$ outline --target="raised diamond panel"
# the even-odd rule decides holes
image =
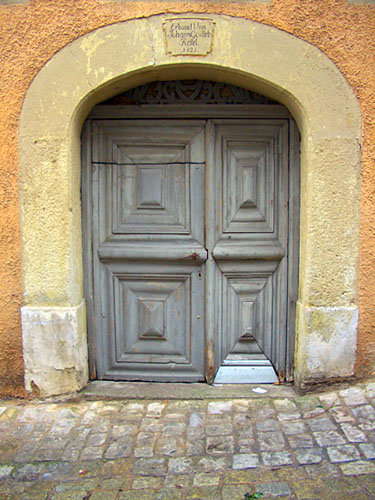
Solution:
[[[243,300],[241,303],[241,318],[240,335],[239,340],[247,340],[253,337],[255,330],[255,314],[254,301],[247,300]]]
[[[273,206],[274,194],[274,173],[273,150],[273,141],[236,141],[224,139],[223,144],[223,198],[224,202],[223,209],[224,233],[274,232],[274,210]]]
[[[191,358],[191,338],[190,315],[191,283],[190,275],[159,276],[151,275],[129,275],[114,276],[116,323],[116,358],[118,362],[151,362],[166,363],[170,362],[189,363]],[[156,338],[164,342],[155,342]]]
[[[139,308],[138,312],[140,325],[139,338],[142,339],[146,339],[167,340],[164,334],[164,300],[143,300],[142,298],[138,298]]]
[[[263,353],[269,358],[271,349],[270,338],[272,331],[272,277],[250,277],[245,275],[240,277],[224,276],[223,301],[224,310],[223,314],[225,331],[227,332],[224,350],[224,359],[241,358],[250,359],[251,355]]]
[[[164,189],[165,185],[164,178],[164,168],[140,167],[137,170],[137,193],[138,197],[137,208],[140,209],[148,208],[153,209],[164,209],[163,199],[164,201]]]
[[[257,206],[257,165],[250,165],[248,166],[243,166],[240,175],[240,179],[242,176],[241,197],[241,203],[240,208],[253,208]]]
[[[170,145],[157,145],[149,146],[138,144],[140,145],[118,145],[117,155],[119,164],[114,166],[113,198],[113,233],[181,233],[186,234],[190,232],[190,206],[189,165],[182,163],[188,160],[188,146]]]

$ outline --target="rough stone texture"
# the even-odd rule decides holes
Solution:
[[[299,316],[301,321],[299,329],[305,331],[306,339],[306,382],[311,381],[323,381],[328,378],[332,374],[338,378],[344,378],[354,374],[354,367],[356,359],[357,332],[358,324],[358,309],[355,307],[305,307],[298,303],[297,311],[300,310]],[[319,356],[314,355],[319,352]]]
[[[363,405],[367,403],[367,401],[364,392],[358,388],[354,387],[352,387],[345,390],[341,391],[340,392],[340,396],[344,398],[345,402],[348,406],[354,406]]]
[[[343,446],[329,447],[327,448],[327,452],[330,459],[333,463],[340,462],[348,462],[358,460],[360,457],[358,450],[354,446],[350,445],[341,445]]]
[[[357,462],[351,462],[340,465],[340,467],[344,475],[349,476],[353,475],[370,474],[375,474],[375,463],[371,462],[355,461]]]
[[[34,308],[26,307],[22,308],[22,316],[24,347],[25,379],[25,387],[31,393],[37,391],[39,396],[61,394],[78,390],[88,383],[88,366],[87,343],[85,338],[77,337],[76,332],[84,333],[85,317],[86,313],[84,303],[77,307],[65,308]]]
[[[374,372],[375,344],[374,332],[375,283],[372,277],[375,261],[373,228],[375,223],[374,184],[375,175],[372,166],[372,159],[375,155],[374,92],[375,80],[373,73],[375,54],[367,49],[374,43],[375,10],[372,1],[339,0],[332,2],[285,0],[268,4],[247,2],[203,2],[173,1],[173,8],[165,2],[101,2],[94,0],[69,1],[37,0],[26,4],[0,6],[0,25],[2,82],[0,100],[0,146],[1,212],[0,253],[3,257],[0,267],[0,283],[6,284],[0,292],[1,309],[0,314],[0,366],[1,394],[23,396],[23,372],[19,305],[22,299],[21,286],[18,220],[17,123],[25,93],[35,75],[56,52],[77,38],[101,26],[139,17],[162,13],[170,9],[175,13],[207,12],[246,18],[276,27],[292,34],[316,46],[332,60],[350,83],[361,105],[363,118],[361,232],[360,314],[357,362],[357,373],[364,376]],[[72,306],[71,301],[66,299],[65,283],[61,283],[61,293],[52,297],[38,295],[35,300],[42,305]],[[48,269],[55,269],[65,265],[67,257],[49,255]],[[75,306],[79,301],[77,296],[81,296],[80,283],[76,281],[74,288]],[[60,228],[61,234],[53,234],[58,240],[66,235],[66,223]],[[353,277],[348,270],[346,278],[352,284]],[[41,224],[48,226],[48,217],[41,219]],[[337,258],[336,250],[332,248],[332,258]],[[333,192],[332,201],[336,203],[337,199]],[[79,218],[73,207],[73,217]],[[74,232],[74,236],[79,242],[79,234]],[[40,258],[42,268],[47,264]],[[38,147],[45,147],[42,141]]]
[[[286,482],[271,482],[269,483],[264,483],[259,485],[258,487],[261,492],[267,497],[275,497],[288,496],[291,494],[291,490]]]
[[[88,401],[83,394],[70,400],[31,402],[8,401],[0,402],[0,490],[0,498],[55,499],[113,499],[186,500],[191,498],[241,500],[246,493],[264,493],[262,498],[313,500],[369,499],[375,496],[375,448],[372,429],[361,429],[361,442],[349,442],[358,435],[359,423],[372,416],[375,405],[375,396],[371,383],[356,384],[356,394],[367,393],[365,404],[353,407],[346,393],[332,392],[317,397],[292,395],[280,400],[280,393],[237,399],[197,399],[134,402],[130,399]],[[336,401],[344,412],[353,412],[353,423],[342,432],[343,424],[329,420],[321,405],[321,401]],[[188,434],[199,431],[203,446],[197,454],[188,456]],[[279,416],[298,407],[305,414],[297,422],[287,421],[278,426]],[[215,438],[219,444],[230,440],[231,446],[225,446],[219,454],[212,454],[207,445]],[[137,457],[138,444],[147,442],[153,457]],[[261,410],[273,417],[270,427],[258,426]],[[261,451],[261,445],[273,443],[284,446],[283,450]],[[165,436],[164,431],[178,424],[179,435]],[[251,451],[239,452],[243,440],[251,441]],[[164,444],[169,441],[174,443],[166,455]],[[219,430],[225,434],[211,435],[213,429]]]
[[[346,437],[349,441],[350,442],[362,442],[366,440],[366,438],[363,432],[356,427],[352,425],[343,423],[345,424],[340,425]]]
[[[259,463],[259,459],[257,455],[255,454],[242,454],[238,455],[233,456],[233,469],[245,469],[257,467]]]
[[[364,455],[367,459],[375,459],[375,444],[371,443],[364,443],[359,445],[360,450]]]
[[[312,449],[306,448],[308,449],[302,449],[296,450],[296,457],[298,462],[302,465],[320,463],[322,459],[322,451],[319,449]]]
[[[288,465],[293,463],[292,457],[290,453],[288,452],[283,451],[281,452],[266,452],[262,453],[262,459],[264,464],[269,466],[273,466]]]

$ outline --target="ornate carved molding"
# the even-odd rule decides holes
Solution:
[[[154,82],[139,86],[123,93],[110,99],[102,104],[119,105],[132,105],[151,104],[155,105],[166,104],[278,104],[276,101],[242,88],[236,86],[218,82],[198,80],[176,80],[172,81],[164,81]]]

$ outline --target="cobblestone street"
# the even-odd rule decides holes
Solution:
[[[254,393],[252,385],[247,389],[248,397],[243,397],[243,387],[239,397],[227,398],[228,388],[215,387],[219,398],[171,399],[147,399],[91,400],[86,393],[59,401],[41,401],[37,402],[7,401],[0,402],[1,457],[0,462],[0,498],[44,500],[54,499],[109,500],[141,499],[182,499],[243,500],[246,493],[263,493],[261,498],[296,499],[358,500],[375,499],[375,381],[346,388],[299,396],[290,388],[263,386],[268,392]]]

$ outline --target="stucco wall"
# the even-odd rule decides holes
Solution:
[[[0,263],[0,384],[0,393],[6,395],[23,395],[23,371],[19,307],[22,302],[21,287],[18,226],[17,167],[17,123],[24,95],[35,75],[53,54],[78,37],[98,27],[128,19],[166,12],[200,12],[224,14],[252,19],[287,31],[315,45],[334,61],[351,85],[361,104],[363,119],[363,163],[362,186],[360,315],[357,373],[360,376],[375,372],[375,282],[371,272],[375,265],[375,199],[374,195],[375,119],[375,53],[369,49],[375,40],[375,7],[367,4],[351,5],[345,0],[320,1],[278,0],[271,3],[190,2],[167,1],[162,2],[77,0],[72,1],[36,0],[24,5],[0,5],[0,66],[2,70],[0,89],[0,204],[0,255],[4,256]]]

